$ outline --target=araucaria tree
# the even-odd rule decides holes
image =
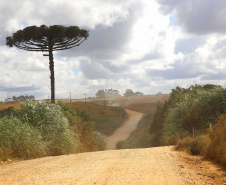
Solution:
[[[89,34],[87,30],[81,29],[76,26],[65,27],[60,25],[56,25],[50,26],[42,25],[39,27],[35,26],[31,26],[27,27],[22,30],[19,30],[10,37],[6,37],[6,44],[10,47],[14,46],[20,49],[29,51],[44,52],[48,52],[49,54],[43,56],[49,56],[50,81],[51,83],[51,102],[55,104],[55,85],[54,70],[53,51],[56,51],[70,49],[74,47],[78,46],[88,38]]]

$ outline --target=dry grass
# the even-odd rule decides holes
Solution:
[[[133,110],[138,112],[147,113],[152,113],[152,115],[155,111],[157,106],[157,103],[143,103],[139,104],[131,104],[125,107],[125,108]]]
[[[186,151],[189,153],[191,144],[193,140],[191,137],[188,137],[184,138],[180,140],[179,139],[175,147],[175,150],[179,150]]]
[[[79,102],[73,102],[70,104],[70,108],[73,110],[79,109],[81,110],[85,110],[91,113],[95,118],[106,117],[117,117],[118,115],[118,114],[114,107],[106,106],[105,105],[105,109],[103,105],[96,104],[91,102],[81,102],[77,101]]]
[[[138,126],[136,130],[130,134],[130,137],[126,140],[118,142],[116,147],[119,149],[139,148],[147,148],[152,146],[152,137],[149,132],[150,126],[150,121],[152,118],[152,114],[150,113],[146,113],[139,122]]]
[[[80,102],[78,101],[76,102],[71,102],[73,103],[69,104],[71,109],[76,111],[76,109],[83,110],[85,110],[91,113],[91,114],[95,119],[97,123],[96,127],[97,131],[98,131],[103,134],[108,136],[112,134],[116,129],[122,125],[127,118],[127,116],[126,112],[123,108],[119,107],[105,106],[101,105],[91,102],[86,102],[86,105],[84,101]]]
[[[189,153],[193,155],[201,155],[205,156],[210,159],[214,160],[226,167],[226,133],[226,114],[222,115],[221,114],[219,121],[215,124],[213,128],[209,128],[208,130],[208,134],[201,135],[193,139],[188,137],[178,141],[177,145],[175,147],[176,150],[185,150]]]
[[[214,128],[209,130],[209,134],[211,139],[211,142],[207,150],[207,157],[208,157],[222,164],[226,167],[226,130],[226,114],[222,115],[221,115],[219,120],[215,126],[214,124]]]
[[[13,107],[17,109],[21,108],[20,107],[20,102],[8,102],[6,103],[0,103],[0,110],[1,110],[5,109],[9,107]]]
[[[108,99],[109,104],[119,104],[119,105],[124,107],[130,105],[130,104],[134,104],[151,103],[157,103],[158,101],[163,102],[169,99],[170,95],[150,95],[146,96],[138,96],[124,97],[114,98]]]
[[[204,134],[194,138],[188,137],[178,140],[178,141],[175,147],[176,150],[182,150],[187,152],[193,155],[205,155],[210,144],[210,139],[208,134]]]
[[[149,113],[154,113],[155,110],[158,102],[164,102],[169,99],[170,95],[150,95],[146,96],[138,96],[126,97],[110,98],[106,98],[105,102],[106,102],[107,105],[114,106],[120,106],[124,108],[130,109],[136,111],[146,113],[151,112]],[[94,100],[90,100],[91,102],[101,105],[105,104],[104,103],[104,99],[96,99]]]

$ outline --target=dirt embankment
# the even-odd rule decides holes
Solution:
[[[130,110],[125,109],[128,115],[128,120],[119,128],[112,134],[114,135],[112,135],[107,138],[107,142],[106,147],[107,150],[116,149],[116,145],[118,141],[125,140],[129,137],[132,132],[136,130],[138,124],[143,115],[143,113],[137,112]]]
[[[203,184],[222,185],[226,183],[225,172],[217,166],[203,160],[199,157],[194,157],[183,153],[172,151],[172,147],[156,147],[156,148],[121,150],[112,150],[101,152],[96,152],[76,154],[53,157],[49,157],[10,164],[0,166],[0,185],[18,184],[19,185],[33,185],[64,184],[89,185],[93,184],[104,185],[127,185],[131,184],[154,185],[187,185],[194,184],[201,185]]]

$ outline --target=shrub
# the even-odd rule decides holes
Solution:
[[[175,148],[177,150],[181,150],[190,151],[190,147],[192,142],[193,141],[191,137],[187,137],[185,138],[184,138],[180,140],[178,140],[176,145]]]
[[[201,141],[197,139],[196,139],[192,141],[190,149],[190,153],[193,155],[197,155],[201,154],[202,148],[203,146]]]
[[[119,149],[125,148],[123,146],[123,141],[118,141],[116,144],[116,148]]]
[[[153,146],[152,142],[154,137],[152,137],[154,136],[149,134],[150,126],[150,121],[152,118],[153,117],[151,113],[145,113],[142,118],[139,122],[137,128],[134,132],[131,133],[129,138],[123,141],[120,141],[116,147],[127,149],[128,148],[145,148]]]
[[[38,129],[42,136],[44,141],[48,143],[49,155],[59,155],[71,153],[74,153],[76,149],[76,136],[73,132],[69,126],[69,123],[67,119],[64,115],[60,106],[59,105],[44,103],[44,102],[33,105],[32,103],[28,102],[25,103],[25,104],[21,106],[21,109],[17,111],[17,114],[18,118],[24,122],[26,122],[31,125]]]
[[[92,134],[93,140],[92,147],[92,151],[101,151],[105,150],[106,140],[107,139],[106,136],[97,131],[93,131]]]
[[[210,143],[210,139],[208,134],[204,134],[206,135],[201,135],[193,139],[194,138],[188,137],[181,139],[179,139],[176,146],[175,147],[176,150],[184,150],[191,154],[192,155],[205,155],[208,147]]]
[[[30,158],[43,156],[50,155],[59,155],[71,153],[75,152],[77,144],[77,137],[70,127],[67,118],[63,115],[61,107],[55,104],[39,103],[33,105],[31,102],[25,102],[20,109],[14,111],[13,116],[6,118],[6,117],[2,119],[2,125],[1,134],[3,138],[1,141],[1,150],[12,149],[13,151],[13,155],[23,158]]]
[[[196,136],[201,134],[205,132],[210,123],[216,124],[219,115],[223,113],[226,107],[225,101],[226,97],[226,89],[219,87],[215,87],[217,88],[207,89],[207,90],[203,88],[193,89],[183,93],[184,94],[180,94],[180,99],[177,99],[173,104],[169,105],[169,108],[165,115],[166,122],[163,127],[162,142],[164,144],[170,143],[173,144],[176,140],[176,134],[181,138],[188,136],[192,136],[194,129]]]
[[[209,134],[210,136],[211,142],[207,150],[207,157],[221,163],[225,166],[226,166],[226,129],[226,114],[225,114],[221,116],[220,117],[220,118],[216,125],[213,128],[213,130],[210,130]]]
[[[18,157],[25,159],[39,157],[48,155],[47,154],[47,143],[43,142],[41,134],[37,130],[27,123],[22,123],[19,119],[13,117],[9,118],[4,118],[0,119],[0,146],[2,159],[7,157],[12,153],[13,156]]]
[[[210,143],[210,138],[208,134],[203,134],[195,138],[191,144],[190,154],[191,153],[193,155],[206,155],[207,149],[209,147]]]
[[[70,109],[69,110],[64,112],[64,114],[69,121],[70,126],[73,130],[79,137],[78,138],[77,152],[83,152],[96,151],[100,151],[105,149],[106,138],[107,137],[99,132],[97,132],[95,126],[96,126],[96,122],[90,120],[86,121],[84,120],[88,120],[83,118],[85,117],[79,117],[77,112],[74,111]],[[89,114],[91,119],[92,115],[90,114]],[[80,111],[79,115],[81,113]]]

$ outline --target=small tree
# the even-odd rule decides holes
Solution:
[[[129,89],[126,89],[125,93],[124,94],[125,97],[129,96],[133,96],[134,94],[133,90]]]
[[[98,90],[98,92],[96,94],[96,98],[104,98],[105,96],[105,91],[103,90]]]
[[[89,35],[87,30],[81,29],[76,26],[65,27],[60,25],[55,25],[48,27],[46,25],[42,25],[39,27],[35,26],[31,26],[27,27],[22,30],[19,30],[10,37],[6,37],[6,44],[10,47],[14,46],[20,49],[29,51],[44,52],[48,52],[49,54],[43,56],[49,56],[49,64],[51,84],[51,102],[55,104],[55,85],[54,70],[53,51],[56,51],[70,49],[74,47],[78,46],[87,39]]]

